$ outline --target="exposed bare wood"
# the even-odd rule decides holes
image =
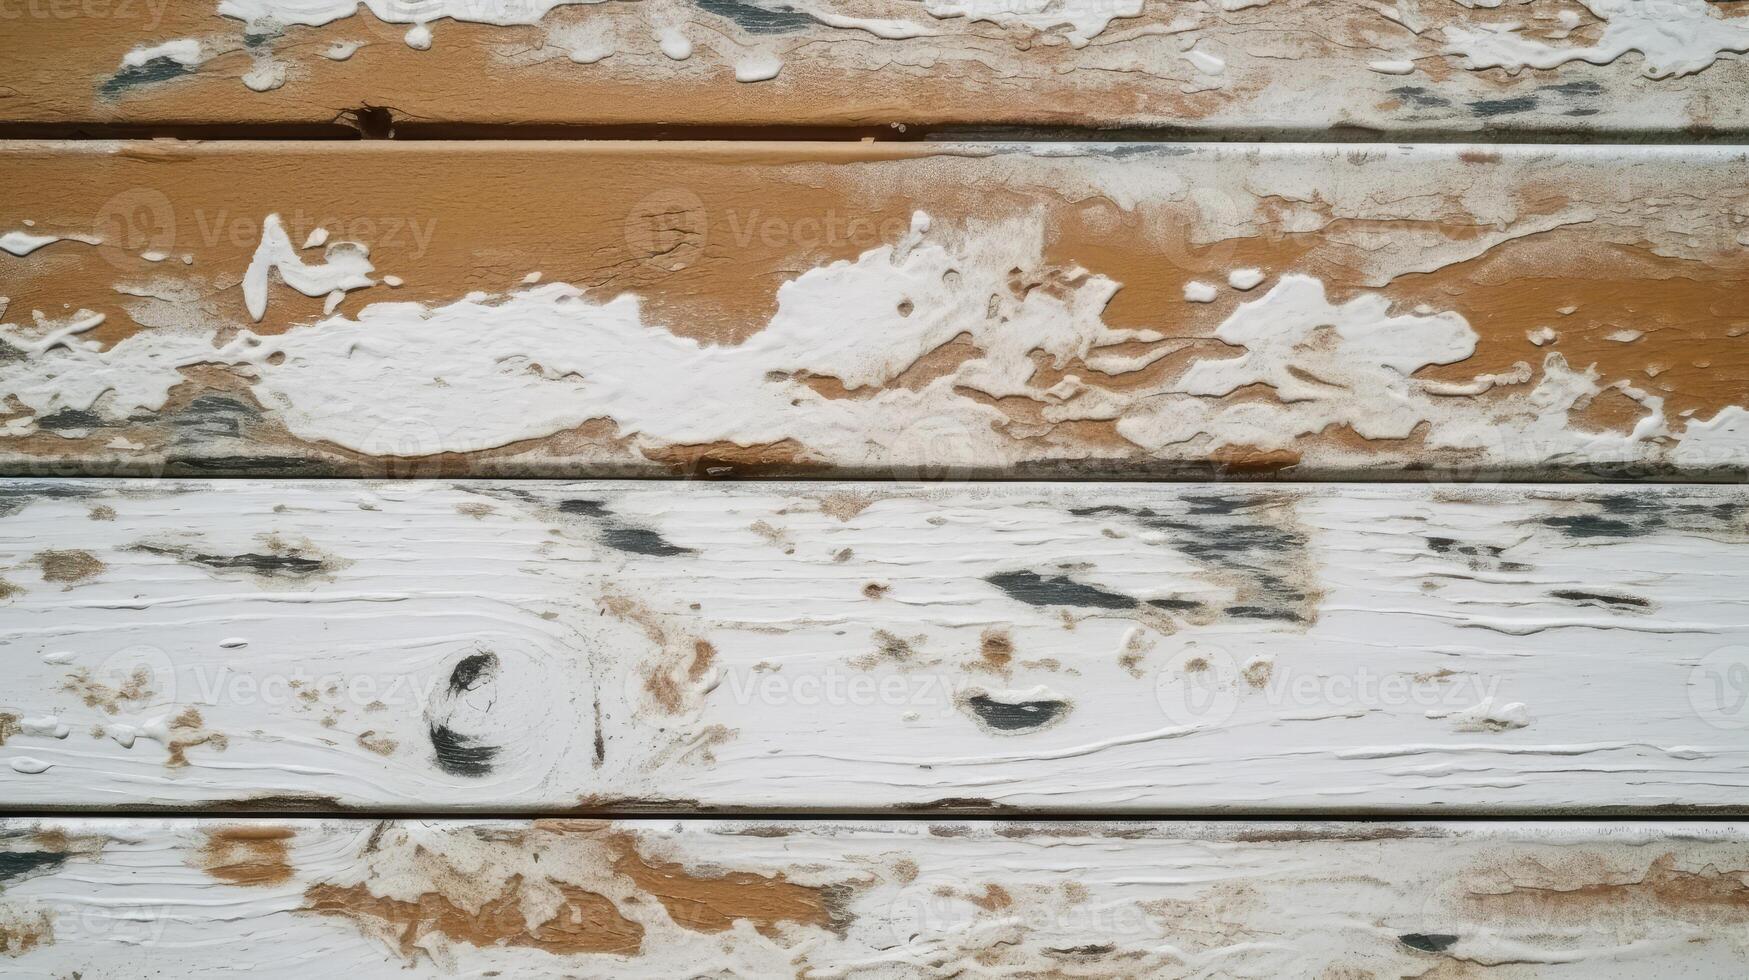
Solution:
[[[1111,978],[1468,976],[1557,978],[1736,977],[1749,952],[1749,845],[1739,824],[1093,824],[681,822],[383,822],[51,819],[0,822],[0,958],[8,976],[129,975],[401,978],[407,976],[719,976],[931,977],[1014,975]]]
[[[1749,268],[1749,171],[1742,149],[1160,146],[485,145],[481,144],[13,144],[0,149],[0,213],[4,218],[0,457],[13,473],[515,475],[766,473],[910,476],[1280,473],[1319,477],[1405,473],[1556,477],[1744,475],[1749,454],[1749,318],[1741,294]]]
[[[1582,134],[1743,132],[1749,119],[1748,20],[1737,3],[1694,0],[1064,0],[646,0],[636,3],[476,0],[6,0],[0,49],[7,63],[0,118],[36,123],[350,123],[382,136],[395,124],[580,125],[624,124],[929,126],[979,124],[1173,127],[1208,133],[1310,133],[1345,129],[1407,134],[1536,132]]]

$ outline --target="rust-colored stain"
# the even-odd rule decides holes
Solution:
[[[305,891],[305,911],[379,924],[389,930],[402,955],[411,958],[425,937],[436,934],[483,949],[506,945],[541,949],[556,954],[600,953],[630,955],[641,952],[644,927],[621,914],[610,899],[588,889],[562,882],[550,882],[561,896],[561,905],[551,917],[530,927],[523,900],[524,881],[520,875],[509,878],[500,894],[471,913],[437,892],[426,892],[413,902],[375,896],[365,884],[346,886],[318,883]]]
[[[97,708],[111,715],[117,714],[123,707],[141,704],[155,697],[157,693],[151,688],[152,674],[144,666],[136,669],[116,687],[94,678],[86,668],[75,669],[63,684],[62,690],[76,695],[86,707]]]
[[[724,932],[740,919],[748,922],[763,935],[775,938],[779,925],[786,922],[838,931],[843,928],[841,902],[835,887],[809,887],[788,881],[781,873],[770,876],[735,870],[712,875],[692,873],[681,864],[651,860],[639,852],[634,836],[617,833],[608,839],[616,853],[613,868],[660,902],[677,925],[697,932]]]
[[[380,735],[375,730],[368,730],[359,734],[356,738],[357,744],[369,751],[385,757],[393,754],[400,745],[396,740]]]
[[[111,507],[107,505],[98,505],[89,509],[88,514],[88,518],[93,521],[114,521],[117,517],[116,511]]]
[[[47,910],[14,910],[0,909],[0,954],[10,958],[20,957],[39,947],[54,943],[53,917]]]
[[[207,841],[200,851],[201,868],[215,878],[233,884],[245,886],[264,886],[280,884],[291,879],[294,871],[289,862],[288,843],[295,835],[290,828],[240,826],[217,829],[208,832]]]
[[[841,491],[827,494],[820,499],[820,511],[842,522],[848,522],[874,503],[874,499],[855,492]]]
[[[1470,888],[1467,900],[1493,916],[1534,917],[1543,920],[1594,916],[1610,910],[1652,905],[1663,911],[1740,921],[1749,920],[1749,869],[1708,867],[1699,871],[1677,868],[1675,855],[1667,852],[1654,859],[1637,879],[1610,871],[1601,860],[1580,863],[1581,867],[1552,869],[1547,862],[1538,861],[1521,868],[1507,867],[1486,875],[1485,879],[1505,878],[1504,887],[1498,891]]]
[[[1013,658],[1015,648],[1008,632],[997,627],[984,630],[980,637],[980,655],[984,664],[995,670],[1006,672]]]
[[[193,747],[205,745],[221,751],[229,745],[227,736],[204,729],[204,720],[198,709],[191,706],[185,709],[172,720],[169,726],[171,735],[167,742],[168,756],[165,765],[169,768],[182,768],[189,765],[185,750]]]
[[[44,581],[67,584],[77,583],[94,577],[106,570],[106,565],[86,550],[46,550],[37,553],[32,560],[40,567]]]
[[[693,657],[687,669],[687,679],[692,682],[697,682],[705,676],[713,664],[717,655],[716,649],[712,643],[704,639],[696,639],[693,644],[694,650]]]
[[[863,596],[871,600],[878,600],[884,597],[890,589],[890,586],[877,582],[869,582],[863,586],[862,591]]]

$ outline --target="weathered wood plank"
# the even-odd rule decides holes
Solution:
[[[1748,165],[1742,149],[1170,146],[517,145],[489,144],[14,144],[0,148],[1,277],[1,461],[15,474],[287,473],[564,476],[732,471],[873,476],[1285,472],[1318,477],[1424,472],[1557,477],[1704,475],[1741,479],[1749,469]]]
[[[948,977],[1009,975],[1116,978],[1469,976],[1474,970],[1495,978],[1737,978],[1749,953],[1749,844],[1743,824],[1530,824],[806,823],[699,821],[413,822],[15,819],[0,823],[0,964],[14,977],[206,976],[640,976]]]
[[[537,483],[147,482],[9,483],[0,534],[3,573],[0,792],[14,807],[303,806],[432,810],[712,808],[823,810],[1004,806],[1052,812],[1511,812],[1742,807],[1748,788],[1749,490],[1729,487],[1535,487]]]
[[[1415,134],[1488,131],[1598,134],[1743,132],[1749,119],[1749,68],[1737,56],[1749,48],[1749,22],[1740,3],[1702,0],[1380,0],[922,0],[705,0],[627,3],[463,0],[8,0],[0,49],[9,65],[0,113],[14,122],[328,123],[366,106],[385,107],[407,124],[629,124],[926,126],[980,124],[1179,127],[1209,133],[1309,133],[1338,130]]]

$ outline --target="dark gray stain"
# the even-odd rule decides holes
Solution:
[[[173,472],[234,473],[246,476],[259,475],[261,471],[292,471],[305,475],[317,475],[320,470],[312,470],[311,460],[290,456],[238,455],[197,455],[193,456],[175,455],[167,457],[167,469]]]
[[[1604,90],[1602,84],[1592,79],[1582,81],[1571,81],[1560,83],[1540,86],[1538,91],[1555,92],[1563,95],[1576,96],[1594,96],[1603,94]]]
[[[1437,555],[1463,561],[1470,569],[1478,571],[1527,571],[1531,569],[1531,565],[1503,558],[1505,550],[1504,546],[1468,544],[1449,537],[1427,536],[1425,539],[1431,552]]]
[[[1401,943],[1410,948],[1426,952],[1442,952],[1457,942],[1459,937],[1454,935],[1446,934],[1433,934],[1411,933],[1398,936]]]
[[[428,735],[438,767],[450,775],[467,778],[480,778],[491,774],[496,756],[500,751],[499,747],[483,743],[475,737],[460,734],[441,724],[433,723],[429,726]]]
[[[28,357],[27,353],[22,349],[4,340],[0,340],[0,363],[9,363],[23,360]]]
[[[1523,96],[1503,99],[1474,101],[1468,104],[1475,116],[1490,117],[1513,114],[1535,110],[1538,105],[1538,99],[1534,96]]]
[[[1061,698],[1029,698],[1022,700],[993,695],[990,691],[972,690],[957,698],[960,709],[978,720],[978,727],[999,735],[1021,735],[1046,728],[1069,716],[1070,704]]]
[[[1451,101],[1420,86],[1401,86],[1388,91],[1412,103],[1418,108],[1434,108],[1447,107],[1451,105]]]
[[[1239,618],[1307,624],[1315,620],[1317,598],[1294,580],[1309,560],[1308,536],[1272,512],[1292,503],[1289,497],[1260,494],[1208,495],[1181,497],[1182,513],[1163,513],[1152,508],[1109,505],[1071,509],[1072,514],[1085,517],[1112,516],[1126,517],[1146,528],[1169,533],[1171,546],[1211,571],[1239,578],[1238,601],[1223,611]],[[1153,602],[1162,608],[1176,608],[1161,601]]]
[[[500,662],[496,655],[488,650],[465,657],[452,669],[448,684],[449,691],[453,694],[463,694],[473,690],[485,682],[496,676]]]
[[[1116,949],[1116,945],[1112,942],[1102,944],[1092,944],[1063,948],[1047,948],[1047,952],[1053,955],[1074,956],[1101,956],[1113,953]]]
[[[658,532],[646,528],[613,526],[603,530],[603,541],[609,546],[622,551],[650,556],[665,557],[696,554],[694,549],[676,546],[666,541]]]
[[[668,541],[658,532],[652,529],[624,523],[600,501],[581,498],[573,498],[560,501],[559,513],[589,517],[602,523],[602,543],[617,550],[629,553],[655,557],[671,557],[697,554],[696,550],[675,545]]]
[[[23,851],[21,852],[0,852],[0,883],[19,880],[53,872],[68,860],[69,853],[54,851]]]
[[[13,516],[38,500],[57,499],[80,499],[101,496],[106,492],[105,486],[99,483],[79,482],[0,482],[0,518]]]
[[[447,774],[467,778],[478,778],[490,775],[501,748],[484,742],[477,737],[459,732],[449,727],[447,716],[441,720],[436,717],[428,717],[428,736],[437,766]],[[455,699],[474,691],[492,681],[499,673],[500,661],[496,654],[489,651],[481,651],[462,657],[452,669],[447,684],[445,702],[453,703]]]
[[[221,395],[204,395],[197,398],[172,418],[172,423],[177,430],[176,440],[180,442],[202,443],[217,439],[242,437],[246,425],[257,420],[261,414],[256,409],[235,398]]]
[[[560,502],[559,509],[561,513],[570,514],[579,514],[588,516],[606,518],[612,516],[601,501],[582,499],[567,499]]]
[[[1107,609],[1133,609],[1139,605],[1139,600],[1130,596],[1114,593],[1058,575],[1047,578],[1028,570],[990,574],[985,580],[996,586],[1012,598],[1034,606],[1048,606],[1059,605]]]
[[[328,570],[328,564],[324,561],[293,554],[286,555],[253,553],[234,555],[221,555],[197,552],[186,549],[145,544],[135,544],[127,550],[175,558],[179,560],[219,570],[241,570],[272,577],[299,577],[317,574]]]
[[[755,3],[744,0],[694,0],[695,5],[706,12],[731,20],[749,34],[764,35],[791,33],[807,29],[817,23],[813,17],[796,11],[784,3]]]
[[[49,415],[36,417],[36,424],[40,429],[51,431],[85,430],[100,427],[104,424],[100,415],[93,411],[65,408]]]
[[[102,83],[99,90],[101,95],[108,97],[116,97],[135,88],[169,80],[193,73],[192,69],[171,57],[162,56],[148,60],[139,66],[126,66]]]
[[[1742,535],[1749,531],[1749,500],[1734,492],[1731,499],[1705,499],[1699,494],[1647,492],[1578,497],[1575,503],[1592,509],[1587,513],[1557,514],[1539,518],[1535,522],[1575,539],[1634,538],[1669,530],[1706,535]]]
[[[1038,729],[1063,717],[1069,709],[1069,703],[1061,700],[1039,700],[1006,702],[995,699],[986,694],[975,694],[966,698],[965,703],[989,728],[1004,732],[1023,732]]]
[[[249,31],[245,32],[242,39],[245,47],[251,50],[256,50],[283,36],[283,30],[262,30],[260,31]]]
[[[1650,606],[1650,601],[1639,597],[1574,590],[1558,590],[1547,593],[1554,598],[1584,604],[1593,604],[1600,603],[1616,607],[1645,608]]]

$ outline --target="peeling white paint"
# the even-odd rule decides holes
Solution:
[[[1726,53],[1749,52],[1749,22],[1724,18],[1715,5],[1703,0],[1580,0],[1592,14],[1606,22],[1601,38],[1591,46],[1559,46],[1523,36],[1515,22],[1499,27],[1454,27],[1445,29],[1446,53],[1466,57],[1470,69],[1502,68],[1515,73],[1526,68],[1551,69],[1575,60],[1605,65],[1633,51],[1644,56],[1646,77],[1659,78],[1688,75],[1705,70]]]
[[[1749,638],[1741,602],[1749,491],[1740,486],[1593,486],[754,483],[161,481],[18,484],[0,526],[0,552],[28,556],[48,543],[89,554],[107,570],[66,585],[13,573],[0,639],[14,654],[0,712],[68,725],[68,739],[17,733],[5,748],[55,765],[53,773],[6,788],[15,806],[200,804],[260,795],[312,794],[373,808],[566,807],[588,800],[700,800],[704,805],[860,809],[968,797],[1027,808],[1153,812],[1268,807],[1350,813],[1371,807],[1447,807],[1467,812],[1596,806],[1729,805],[1749,791],[1742,707],[1710,695]],[[1048,723],[994,737],[961,697],[977,689],[1007,703],[1062,702]],[[434,717],[496,749],[484,771],[458,775],[437,764],[430,732]],[[187,747],[187,767],[167,768],[174,719],[190,708],[228,745]],[[442,698],[461,660],[491,650],[499,667],[464,706]],[[1186,704],[1168,700],[1193,651],[1205,660],[1211,696]],[[104,696],[146,666],[150,687],[106,710]],[[84,677],[105,685],[91,706],[66,688]],[[991,635],[1010,653],[999,667],[981,653]],[[649,693],[656,675],[671,681],[671,709]],[[384,755],[357,742],[366,731],[396,746]],[[711,643],[709,669],[693,671],[697,640]]]
[[[375,284],[368,274],[375,270],[368,259],[368,247],[357,243],[342,242],[329,246],[320,265],[306,263],[293,247],[277,214],[270,214],[264,221],[262,237],[243,279],[242,286],[248,311],[252,319],[258,322],[264,317],[267,309],[270,274],[277,272],[281,281],[307,296],[314,297],[368,287]]]

